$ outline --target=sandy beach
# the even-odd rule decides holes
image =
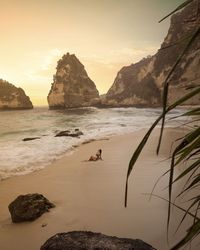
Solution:
[[[59,232],[66,232],[76,230],[89,230],[109,235],[137,239],[141,239],[160,250],[164,250],[168,249],[166,233],[167,209],[168,203],[157,198],[152,198],[151,202],[144,193],[150,193],[157,178],[168,169],[170,151],[173,139],[181,137],[185,130],[167,129],[164,136],[163,144],[159,157],[155,152],[159,130],[156,130],[144,150],[129,181],[128,207],[124,208],[124,193],[126,174],[129,161],[132,154],[145,132],[145,129],[131,134],[115,136],[107,140],[94,141],[76,148],[73,154],[64,156],[44,169],[24,176],[13,177],[0,183],[0,249],[5,250],[37,250],[50,237]],[[31,222],[16,224],[12,224],[7,205],[19,195],[27,193],[41,193],[57,206],[48,212],[35,221]],[[167,198],[167,190],[162,191],[167,185],[167,178],[163,178],[154,193]],[[103,151],[103,160],[95,162],[86,162],[90,155],[95,154],[100,147]],[[174,209],[171,227],[173,234],[175,230],[174,226],[180,218],[182,213]],[[176,236],[176,241],[184,233],[180,231]],[[172,238],[170,243],[172,243],[175,238]],[[43,223],[47,226],[42,227]],[[198,248],[192,247],[194,250]]]

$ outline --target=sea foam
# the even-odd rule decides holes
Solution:
[[[63,154],[72,152],[76,146],[89,140],[95,140],[115,135],[133,132],[144,128],[148,128],[161,113],[161,109],[148,109],[126,108],[111,108],[107,109],[87,108],[64,110],[49,110],[46,108],[37,108],[33,110],[1,112],[0,115],[0,174],[0,178],[3,179],[16,175],[26,174],[43,168],[50,163],[63,155]],[[82,131],[84,135],[79,138],[63,137],[55,137],[56,133],[63,130],[73,130],[77,128]],[[168,117],[169,119],[173,116],[177,116],[183,113],[183,110],[176,110]],[[27,137],[40,137],[40,139],[29,141],[24,141],[22,140]],[[166,124],[168,126],[177,126],[176,122],[172,120]],[[181,122],[183,118],[179,118],[179,122]]]

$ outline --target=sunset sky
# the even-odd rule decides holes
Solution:
[[[0,24],[1,39],[0,46],[0,78],[8,81],[16,86],[21,86],[30,97],[34,105],[47,105],[46,98],[50,88],[58,59],[67,52],[74,53],[84,65],[89,76],[95,83],[100,93],[106,93],[109,88],[112,84],[117,73],[123,66],[128,65],[156,52],[167,33],[169,26],[169,19],[159,25],[157,21],[183,1],[181,0],[0,0],[1,7]]]

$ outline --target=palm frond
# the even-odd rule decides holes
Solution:
[[[186,1],[180,5],[174,10],[168,14],[163,18],[159,21],[159,23],[166,19],[170,16],[177,12],[178,11],[179,11],[194,1],[195,0],[188,0]]]
[[[199,220],[193,225],[192,225],[191,229],[190,227],[185,237],[180,241],[173,247],[172,246],[171,250],[177,250],[184,246],[185,245],[189,242],[193,240],[200,232],[200,220]]]
[[[161,178],[165,175],[169,173],[168,198],[168,208],[167,231],[169,232],[170,219],[171,215],[171,207],[172,205],[181,209],[184,213],[184,214],[176,230],[178,230],[187,216],[189,215],[193,217],[193,223],[187,231],[186,234],[171,250],[177,250],[189,243],[200,234],[200,218],[197,216],[200,208],[200,195],[194,196],[194,193],[188,202],[190,203],[187,209],[183,209],[172,202],[173,188],[174,183],[184,179],[185,183],[182,190],[176,195],[176,199],[182,197],[186,198],[185,194],[191,193],[195,189],[200,187],[200,174],[198,170],[200,169],[200,127],[196,126],[193,123],[190,127],[190,131],[182,138],[178,141],[178,144],[173,151],[169,170],[164,173]],[[177,45],[183,41],[188,40],[179,56],[167,75],[167,76],[163,84],[163,88],[162,113],[156,120],[149,129],[133,154],[129,163],[126,180],[125,195],[125,206],[127,206],[128,184],[129,177],[136,163],[152,132],[159,122],[161,122],[161,126],[158,144],[156,152],[159,153],[165,125],[166,115],[175,108],[195,96],[200,95],[200,86],[195,84],[185,87],[188,92],[172,104],[168,106],[168,99],[169,85],[172,80],[172,76],[178,65],[194,43],[200,34],[200,24],[195,31],[194,30],[191,36],[189,34],[173,44],[170,44],[166,47],[161,49],[166,49],[172,46]],[[200,121],[200,107],[195,107],[181,115],[183,117],[189,117],[190,121],[187,123],[189,124]],[[197,0],[187,0],[180,5],[173,11],[163,18],[160,22],[190,4]],[[176,177],[174,177],[175,168],[182,163],[186,164],[184,170]],[[199,17],[200,9],[200,1],[198,0],[197,3],[197,15],[195,21]],[[153,193],[156,183],[150,195],[150,196],[155,196]],[[176,116],[175,119],[181,116]],[[191,20],[193,23],[194,19]],[[159,178],[157,182],[161,179]]]
[[[136,162],[148,140],[153,130],[156,126],[161,120],[163,116],[163,114],[161,114],[156,120],[147,132],[140,143],[135,151],[132,156],[128,167],[126,180],[125,193],[125,207],[127,206],[128,188],[128,180],[131,173]],[[166,109],[166,114],[178,106],[182,104],[194,96],[198,95],[200,92],[200,87],[199,87],[188,93],[172,104]]]
[[[200,25],[195,32],[193,34],[191,38],[187,44],[186,45],[182,52],[179,56],[175,63],[168,74],[166,78],[164,83],[163,94],[163,113],[161,129],[159,139],[157,150],[157,154],[158,154],[160,149],[163,133],[165,123],[165,119],[167,106],[168,99],[169,81],[168,81],[172,75],[175,70],[177,66],[180,62],[183,57],[190,48],[193,43],[200,33]]]

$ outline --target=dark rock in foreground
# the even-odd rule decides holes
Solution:
[[[32,221],[36,219],[42,215],[44,213],[49,211],[49,209],[55,207],[55,205],[48,201],[43,195],[35,193],[36,194],[32,194],[22,195],[18,196],[13,202],[9,204],[9,210],[11,215],[12,221],[13,222],[15,223],[27,221]]]
[[[61,137],[65,136],[74,137],[78,137],[82,135],[83,135],[83,131],[82,133],[79,129],[75,129],[74,132],[69,131],[71,130],[61,131],[54,136],[57,137]]]
[[[130,239],[113,237],[104,235],[100,233],[87,232],[81,231],[72,231],[74,232],[62,233],[56,234],[56,235],[47,240],[45,244],[39,249],[42,250],[155,250],[154,248],[141,240],[135,239],[137,240]]]
[[[30,138],[24,138],[23,141],[29,141],[33,140],[40,139],[40,137],[32,137]]]

